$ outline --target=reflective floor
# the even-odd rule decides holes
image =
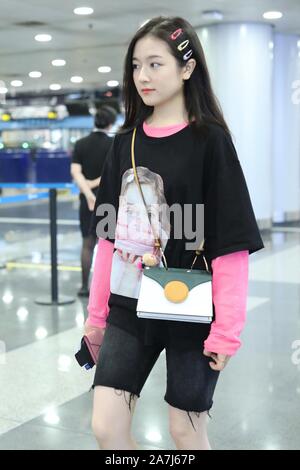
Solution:
[[[34,300],[50,293],[49,248],[48,206],[46,201],[34,201],[21,205],[0,205],[0,449],[98,449],[91,431],[92,392],[89,392],[94,372],[81,370],[73,358],[78,347],[86,314],[86,301],[77,300],[76,293],[80,285],[79,255],[81,242],[77,218],[77,200],[58,202],[58,236],[59,264],[63,267],[59,274],[59,293],[76,298],[75,303],[58,307],[37,305]],[[209,426],[210,445],[215,449],[300,449],[300,223],[275,227],[271,232],[262,233],[266,249],[250,256],[250,274],[247,325],[242,336],[243,346],[221,375],[216,391]],[[146,449],[175,449],[168,431],[167,406],[163,399],[165,387],[165,356],[161,354],[137,404],[133,427],[134,435],[140,447]]]

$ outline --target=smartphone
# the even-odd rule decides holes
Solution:
[[[95,363],[84,340],[83,338],[81,341],[81,345],[79,350],[75,355],[75,357],[77,361],[81,367],[85,367],[86,371],[94,367]]]

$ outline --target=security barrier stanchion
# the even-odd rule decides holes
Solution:
[[[40,297],[35,300],[35,303],[42,305],[62,305],[69,304],[75,302],[75,298],[70,297],[66,296],[58,295],[58,281],[57,258],[57,188],[49,188],[49,203],[50,225],[51,256],[51,296],[46,296]]]

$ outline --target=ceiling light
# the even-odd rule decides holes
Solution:
[[[5,94],[9,91],[8,90],[5,86],[1,86],[0,89],[0,94]]]
[[[19,87],[23,86],[23,82],[20,80],[14,80],[10,82],[11,86],[15,87]]]
[[[92,8],[88,7],[78,7],[73,10],[74,13],[78,15],[89,15],[93,13],[95,11]]]
[[[81,83],[83,80],[84,79],[80,76],[72,76],[70,80],[72,81],[70,82],[77,83]]]
[[[42,75],[42,73],[38,71],[33,71],[29,73],[29,77],[34,78],[40,78]]]
[[[281,12],[277,11],[268,11],[263,14],[263,18],[268,19],[279,19],[284,15]]]
[[[49,89],[53,91],[57,91],[61,89],[61,85],[59,84],[51,84],[49,87]]]
[[[202,18],[206,20],[210,20],[221,21],[223,18],[223,13],[217,10],[207,10],[202,12]]]
[[[34,39],[39,42],[48,42],[52,40],[52,36],[48,34],[40,34],[36,35]]]
[[[56,60],[52,60],[52,65],[55,66],[62,66],[66,65],[66,61],[62,59],[54,59]]]
[[[111,67],[107,66],[101,66],[98,68],[98,72],[103,73],[109,73],[111,71]]]
[[[115,87],[119,85],[119,82],[115,80],[110,80],[107,82],[107,86],[111,87]]]

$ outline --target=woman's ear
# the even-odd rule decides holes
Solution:
[[[183,74],[183,78],[184,80],[188,80],[190,77],[192,73],[196,66],[196,60],[194,59],[189,59],[187,63],[185,65],[183,70],[184,70]]]

